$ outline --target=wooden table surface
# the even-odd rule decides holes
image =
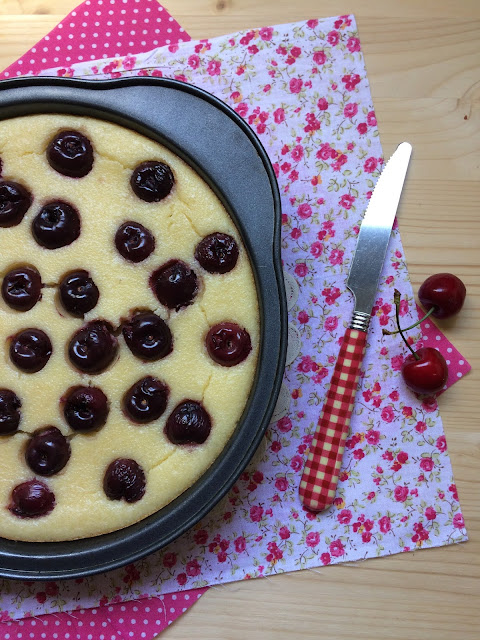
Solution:
[[[441,326],[446,334],[471,363],[474,370],[439,399],[453,467],[470,540],[465,544],[289,574],[212,588],[197,604],[162,634],[162,640],[322,639],[331,640],[374,638],[381,640],[477,640],[480,636],[480,430],[478,415],[480,348],[480,283],[480,1],[476,0],[373,0],[335,2],[331,0],[164,0],[165,6],[193,38],[216,36],[243,28],[349,13],[356,15],[385,155],[389,155],[399,141],[406,139],[414,145],[414,155],[402,204],[399,224],[415,292],[428,274],[449,270],[463,279],[468,289],[466,305],[458,317]],[[75,0],[0,0],[0,68],[5,68],[66,16],[79,2]]]

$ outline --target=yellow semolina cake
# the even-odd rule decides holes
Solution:
[[[59,541],[90,537],[121,529],[161,509],[193,484],[222,452],[242,415],[254,380],[259,344],[259,311],[252,267],[236,226],[213,191],[184,161],[159,143],[118,125],[86,117],[54,114],[21,117],[0,121],[0,274],[2,287],[0,301],[0,509],[0,537],[26,541]]]

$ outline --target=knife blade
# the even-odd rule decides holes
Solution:
[[[300,499],[307,509],[318,512],[328,508],[334,500],[360,374],[360,369],[365,350],[369,323],[378,287],[378,282],[385,258],[393,224],[398,207],[412,151],[411,144],[402,141],[386,164],[376,184],[361,225],[354,256],[347,281],[347,287],[353,293],[355,301],[352,319],[343,339],[339,354],[318,423],[306,461],[299,489]]]

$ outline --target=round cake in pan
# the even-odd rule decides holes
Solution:
[[[90,537],[120,529],[153,514],[186,490],[205,472],[226,445],[242,415],[253,384],[259,345],[259,308],[251,264],[237,228],[216,195],[184,161],[163,146],[126,128],[91,118],[53,114],[28,116],[0,121],[0,345],[3,361],[0,379],[0,537],[28,541],[59,541]]]

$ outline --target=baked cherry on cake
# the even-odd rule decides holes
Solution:
[[[118,125],[85,117],[54,114],[7,119],[0,122],[0,342],[4,365],[0,374],[0,537],[29,541],[58,541],[95,536],[127,527],[164,507],[196,482],[223,450],[242,415],[254,378],[259,346],[259,309],[251,265],[239,232],[218,198],[195,172],[166,147]]]

